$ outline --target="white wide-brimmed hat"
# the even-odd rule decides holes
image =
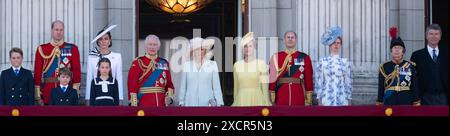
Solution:
[[[213,39],[205,39],[198,37],[191,39],[189,43],[189,47],[186,51],[186,53],[185,53],[188,58],[191,58],[192,53],[191,52],[199,48],[206,49],[207,49],[207,55],[206,53],[205,58],[210,59],[213,55],[212,51],[211,53],[210,51],[213,46],[215,42],[215,40]]]
[[[118,26],[116,25],[112,25],[110,26],[102,31],[102,32],[95,37],[91,42],[91,44],[94,43],[100,38],[104,35],[109,32],[116,27]]]

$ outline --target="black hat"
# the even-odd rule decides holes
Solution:
[[[401,46],[405,49],[406,49],[405,46],[405,45],[403,41],[400,37],[397,36],[398,30],[396,27],[391,27],[389,31],[391,38],[390,49],[391,49],[395,46]]]

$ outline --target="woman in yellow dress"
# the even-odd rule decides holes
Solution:
[[[234,101],[232,106],[270,106],[272,105],[269,98],[268,85],[268,67],[264,61],[256,58],[256,42],[252,32],[250,32],[241,39],[240,47],[243,48],[244,59],[239,61],[234,64]]]

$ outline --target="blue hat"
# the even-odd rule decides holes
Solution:
[[[335,26],[330,28],[322,35],[320,40],[321,44],[326,45],[324,46],[329,46],[334,43],[337,39],[337,38],[342,36],[342,30],[339,26]]]

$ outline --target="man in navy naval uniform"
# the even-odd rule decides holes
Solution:
[[[34,96],[34,82],[32,72],[22,67],[23,55],[23,51],[19,48],[12,48],[9,53],[11,63],[12,67],[1,72],[0,81],[0,105],[9,105],[13,106],[30,105],[35,105]]]

